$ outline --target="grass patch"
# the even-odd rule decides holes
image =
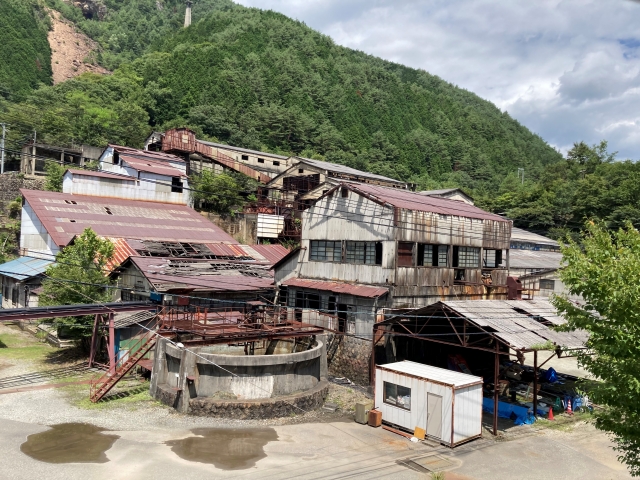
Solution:
[[[19,348],[33,345],[39,343],[38,341],[30,338],[25,335],[16,334],[10,333],[0,333],[0,349],[15,348]]]
[[[67,395],[71,403],[79,408],[90,410],[106,410],[127,408],[131,410],[152,405],[162,405],[149,395],[149,383],[132,380],[123,380],[124,386],[118,385],[107,396],[97,403],[91,403],[89,396],[91,387],[87,384],[81,384],[71,385],[61,388]]]
[[[575,412],[573,416],[559,415],[561,414],[555,416],[555,420],[551,421],[544,419],[538,419],[534,425],[538,427],[548,428],[553,430],[566,431],[572,430],[578,423],[591,421],[593,419],[593,415],[589,412]]]
[[[15,360],[44,361],[49,353],[54,349],[47,345],[42,344],[40,345],[35,345],[26,347],[10,348],[0,348],[0,359]]]

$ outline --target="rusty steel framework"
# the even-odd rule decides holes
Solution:
[[[375,324],[373,330],[370,379],[371,385],[375,385],[375,347],[387,334],[396,337],[404,337],[422,341],[487,352],[494,355],[494,407],[492,431],[493,435],[497,435],[498,424],[499,378],[500,355],[508,355],[511,350],[519,357],[525,353],[530,352],[534,353],[533,407],[534,415],[537,410],[537,395],[538,383],[537,378],[539,369],[554,357],[562,352],[559,346],[543,363],[538,364],[538,350],[531,348],[517,348],[501,338],[490,328],[483,328],[443,304],[441,307],[432,311],[431,315],[411,318],[411,313],[399,315],[392,319]],[[493,347],[480,346],[492,338]],[[440,327],[436,334],[427,327]],[[451,331],[450,335],[441,333],[447,329]],[[563,357],[573,356],[564,352]]]

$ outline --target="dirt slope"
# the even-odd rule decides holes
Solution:
[[[80,75],[88,71],[100,74],[109,74],[109,71],[97,65],[84,62],[90,53],[98,49],[98,45],[92,40],[82,33],[77,31],[73,25],[62,17],[59,12],[53,10],[49,10],[53,28],[49,33],[48,39],[52,52],[52,59],[53,81],[56,84]]]

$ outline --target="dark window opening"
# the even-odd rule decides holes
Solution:
[[[335,314],[337,305],[337,298],[334,296],[329,296],[328,299],[328,311]]]
[[[120,160],[119,153],[115,151],[114,150],[113,157],[113,163],[114,165],[118,165],[120,164]]]
[[[174,193],[183,193],[183,183],[180,178],[181,177],[172,177],[172,181],[171,192]]]
[[[448,255],[449,247],[446,245],[418,244],[417,266],[421,266],[444,267],[448,266]]]
[[[249,156],[247,155],[241,155],[241,159],[244,160],[249,160]]]
[[[70,223],[76,223],[76,220],[72,219],[71,218]]]
[[[479,268],[480,260],[480,248],[476,247],[472,247],[454,246],[453,251],[453,267],[475,268]]]
[[[310,243],[310,260],[315,261],[320,261],[341,262],[342,258],[342,241],[312,241]]]
[[[411,389],[406,387],[387,382],[383,382],[383,402],[407,410],[411,410]]]
[[[69,200],[65,200],[65,203],[70,204],[77,205],[77,202],[75,201]]]
[[[540,289],[544,289],[553,290],[555,289],[555,280],[549,279],[540,279]]]
[[[105,211],[108,215],[113,215],[113,214],[109,207],[104,207]]]
[[[305,193],[314,189],[320,184],[320,175],[318,174],[309,175],[300,177],[285,177],[283,183],[283,187],[285,191],[296,191],[300,194]]]
[[[381,265],[382,261],[382,242],[367,242],[347,241],[345,248],[345,263],[376,265]]]
[[[280,166],[280,162],[278,161],[273,161],[273,165],[276,166]]]
[[[349,192],[350,191],[346,188],[344,186],[341,190],[341,194],[342,198],[348,198]]]
[[[483,250],[483,268],[496,268],[503,267],[503,252],[500,248],[500,250],[488,249]]]
[[[298,168],[298,173],[304,173],[304,169],[300,168],[299,170]]]
[[[409,242],[398,242],[397,261],[397,266],[402,267],[409,267],[413,266],[413,250],[414,244]]]
[[[264,159],[263,158],[259,158],[257,159],[258,163],[265,163]]]
[[[348,314],[347,309],[348,311],[348,306],[345,304],[339,304],[338,307],[338,331],[341,332],[345,332],[346,328],[347,318]]]
[[[320,296],[317,294],[313,294],[310,293],[306,294],[306,308],[318,310],[320,309]]]

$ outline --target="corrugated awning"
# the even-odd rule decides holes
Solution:
[[[282,283],[282,285],[296,287],[327,291],[363,297],[376,298],[388,293],[388,288],[335,282],[314,280],[295,278],[291,278]]]
[[[49,266],[51,266],[54,262],[49,260],[27,256],[24,256],[0,265],[0,275],[6,276],[21,281],[43,274]]]

